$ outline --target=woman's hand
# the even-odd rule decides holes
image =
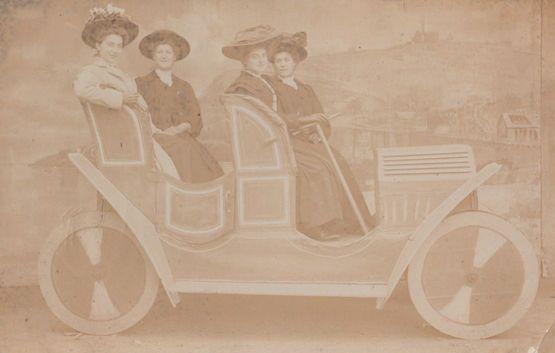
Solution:
[[[188,133],[192,129],[192,125],[188,122],[184,122],[177,126],[176,125],[176,129],[180,132],[177,133],[181,133],[187,131]]]
[[[179,132],[179,131],[176,127],[172,126],[172,127],[167,128],[161,131],[162,134],[173,136],[178,134]]]
[[[128,105],[128,106],[137,104],[139,101],[140,95],[137,93],[132,93],[124,92],[122,93],[123,97],[123,104]]]
[[[152,120],[151,122],[151,129],[153,134],[163,133],[163,131],[157,127],[152,123]]]
[[[186,122],[177,126],[173,126],[165,129],[160,132],[164,134],[173,136],[181,133],[185,131],[190,131],[191,127],[191,123]]]
[[[317,144],[321,142],[322,140],[319,134],[317,133],[311,133],[308,137],[309,142],[311,142],[313,144]]]

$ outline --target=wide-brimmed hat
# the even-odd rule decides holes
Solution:
[[[236,34],[235,40],[222,48],[222,53],[227,57],[236,60],[242,60],[245,54],[247,53],[255,47],[267,45],[272,41],[279,37],[280,34],[272,26],[266,25],[260,25],[258,26],[249,28],[241,31]]]
[[[283,33],[274,41],[269,45],[268,50],[268,54],[269,60],[273,62],[273,58],[277,53],[285,51],[295,53],[299,61],[306,59],[308,54],[306,49],[307,43],[307,36],[306,32],[298,32],[294,34]]]
[[[112,32],[121,35],[123,39],[123,46],[127,45],[137,37],[139,30],[138,25],[132,22],[129,16],[125,15],[125,10],[109,4],[104,8],[94,8],[90,10],[90,17],[86,23],[82,33],[82,40],[90,47],[95,48],[97,42],[101,41],[106,34]]]
[[[157,30],[144,37],[139,44],[139,49],[143,55],[150,59],[152,59],[153,52],[159,44],[166,43],[172,46],[176,61],[184,58],[190,53],[190,45],[186,39],[178,34],[170,30]]]

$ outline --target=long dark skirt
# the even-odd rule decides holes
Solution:
[[[223,171],[218,162],[203,145],[187,133],[183,133],[173,136],[162,134],[155,134],[154,138],[168,154],[172,160],[182,181],[193,183],[206,182],[217,178],[223,175]]]
[[[325,228],[333,224],[336,230],[354,234],[361,234],[362,230],[338,176],[323,143],[314,144],[298,138],[292,138],[293,148],[298,166],[297,183],[297,222],[299,229],[311,229],[315,227],[323,227],[325,231],[333,232],[335,230]],[[347,183],[359,209],[368,226],[372,227],[375,222],[368,209],[361,191],[349,166],[340,153],[332,148],[336,160]],[[336,229],[339,223],[340,228]]]

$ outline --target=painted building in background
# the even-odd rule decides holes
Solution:
[[[534,113],[528,113],[520,111],[521,112],[503,113],[501,117],[499,118],[497,126],[497,138],[499,142],[522,144],[539,144],[540,138],[540,120],[538,114]]]

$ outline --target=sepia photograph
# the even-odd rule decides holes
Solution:
[[[547,0],[125,0],[0,0],[0,353],[255,352],[555,353],[555,1]]]

